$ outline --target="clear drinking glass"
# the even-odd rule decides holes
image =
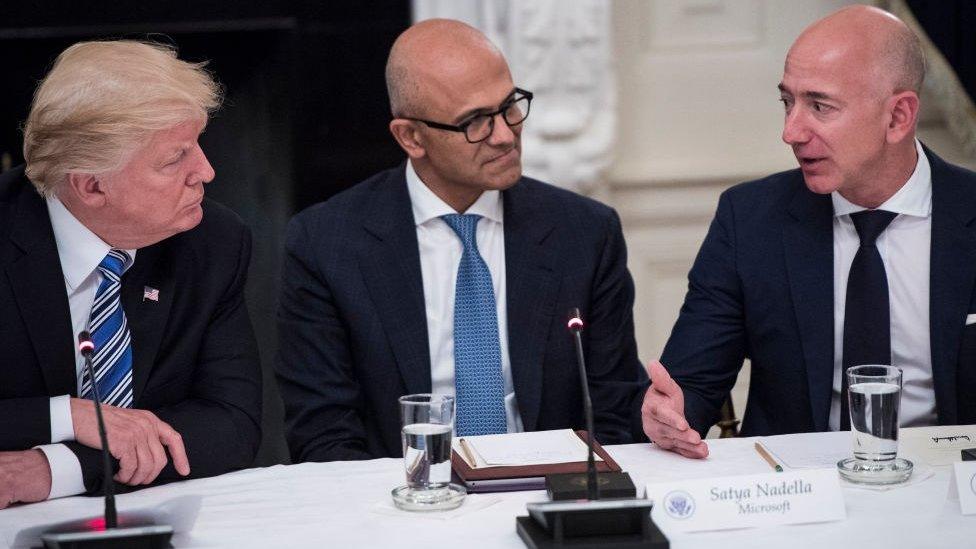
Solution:
[[[407,484],[392,491],[395,504],[402,509],[414,511],[443,510],[453,509],[462,503],[467,491],[462,487],[451,483],[451,443],[454,420],[455,399],[451,396],[435,394],[416,394],[403,396],[399,399],[401,414],[401,435]]]
[[[864,365],[848,368],[845,374],[848,382],[848,398],[853,446],[853,457],[837,462],[841,476],[852,482],[864,484],[893,484],[905,481],[911,476],[913,465],[910,461],[897,457],[898,445],[898,421],[902,383],[902,370],[896,367],[885,365]]]

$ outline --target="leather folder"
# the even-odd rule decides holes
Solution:
[[[558,473],[585,473],[587,465],[585,458],[579,462],[517,466],[502,466],[486,467],[474,469],[454,450],[451,459],[454,473],[464,482],[515,479],[537,477]],[[604,461],[595,461],[598,472],[620,472],[621,468],[602,447],[599,443],[594,440],[594,452]],[[585,443],[586,439],[586,431],[580,430],[575,432]]]

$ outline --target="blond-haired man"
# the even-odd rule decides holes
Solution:
[[[242,293],[251,249],[249,232],[232,212],[204,198],[204,185],[213,179],[214,172],[197,141],[210,115],[220,105],[221,89],[202,65],[180,61],[170,47],[132,41],[77,43],[63,52],[37,89],[24,132],[25,165],[0,176],[0,272],[0,337],[6,344],[0,376],[0,506],[100,490],[104,481],[92,399],[95,388],[103,400],[110,449],[118,467],[114,481],[131,486],[220,473],[250,465],[259,440],[261,389],[257,350]],[[90,331],[94,344],[94,386],[75,347],[79,332]]]

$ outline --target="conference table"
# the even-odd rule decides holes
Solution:
[[[525,547],[515,531],[515,516],[526,515],[526,503],[546,500],[545,491],[471,494],[459,510],[443,513],[409,513],[392,508],[390,490],[404,482],[403,464],[401,459],[379,459],[370,461],[297,464],[250,469],[212,478],[184,481],[121,495],[117,498],[120,511],[158,506],[182,496],[195,496],[200,506],[191,530],[173,536],[174,547],[263,547],[410,548],[414,547],[515,548]],[[947,498],[953,467],[944,465],[930,467],[931,476],[921,481],[883,492],[841,484],[848,518],[842,521],[693,533],[670,532],[664,528],[673,548],[720,547],[724,549],[760,547],[863,548],[976,547],[976,515],[962,516],[958,501]],[[710,456],[704,460],[688,460],[649,444],[609,446],[608,451],[633,478],[640,494],[648,483],[770,472],[769,465],[755,453],[752,438],[709,440]],[[0,511],[0,546],[12,546],[23,528],[95,515],[103,509],[99,498],[71,497],[30,505],[21,505]]]

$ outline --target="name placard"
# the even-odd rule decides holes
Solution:
[[[950,500],[957,495],[960,503],[961,513],[964,515],[976,514],[976,461],[966,461],[964,462],[955,462],[954,465],[952,482],[949,493]]]
[[[673,531],[688,532],[842,520],[846,518],[846,511],[836,468],[827,468],[776,473],[723,477],[647,485],[647,497],[655,502],[651,515],[655,523]]]

